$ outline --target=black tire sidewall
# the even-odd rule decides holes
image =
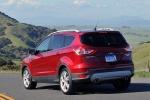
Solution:
[[[32,77],[29,69],[28,68],[27,66],[23,71],[23,73],[24,75],[24,71],[27,70],[29,74],[29,86],[27,88],[25,85],[23,86],[27,89],[34,89],[36,87],[37,83],[32,81]],[[24,80],[23,79],[23,81],[24,81]],[[24,83],[23,82],[23,84],[24,84]],[[23,75],[22,75],[22,76],[23,76]]]
[[[63,71],[66,71],[69,75],[69,88],[67,92],[64,92],[61,87],[61,83],[60,82],[60,87],[61,91],[65,94],[70,95],[75,93],[75,84],[73,84],[72,78],[70,72],[67,68],[63,68],[65,69],[62,69],[59,77],[59,81],[60,81],[61,75]]]
[[[124,90],[128,88],[131,82],[131,78],[129,78],[128,80],[122,79],[122,80],[119,80],[121,82],[118,84],[118,83],[113,83],[113,85],[117,90]],[[120,84],[120,85],[119,85]]]

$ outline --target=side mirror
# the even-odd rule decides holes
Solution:
[[[33,55],[35,53],[35,49],[29,49],[28,52],[29,54]]]
[[[38,54],[40,52],[37,50],[33,49],[29,49],[28,52],[29,54],[34,55]]]
[[[39,50],[35,50],[34,53],[36,56],[39,52]]]

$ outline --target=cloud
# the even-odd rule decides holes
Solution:
[[[1,11],[15,18],[26,17],[38,16],[40,15],[39,12],[44,12],[46,6],[45,6],[46,4],[40,2],[40,0],[6,0],[4,3],[0,4],[0,7]]]
[[[86,3],[86,0],[74,0],[73,4],[76,5],[82,5]]]
[[[9,1],[3,4],[4,5],[11,5],[15,3],[17,1],[15,0],[7,0]]]
[[[94,7],[100,8],[104,8],[108,7],[108,5],[102,4],[98,4]]]
[[[19,5],[23,5],[23,4],[27,5],[36,6],[40,6],[41,4],[41,3],[36,1],[30,0],[21,0],[16,4]]]
[[[12,5],[17,5],[15,6],[21,5],[25,5],[34,6],[38,6],[42,5],[42,3],[34,0],[9,0],[5,3],[1,4],[0,5],[7,7],[11,6]]]

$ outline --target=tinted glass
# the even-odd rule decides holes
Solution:
[[[81,43],[85,44],[86,45],[97,47],[108,46],[124,46],[128,45],[126,41],[122,35],[118,32],[108,32],[104,33],[95,33],[83,34],[81,37]]]
[[[63,47],[64,40],[64,36],[62,35],[55,35],[57,36],[52,36],[51,47],[52,51],[54,49],[58,49]]]
[[[43,41],[37,48],[37,49],[39,52],[43,52],[48,51],[49,47],[50,39],[50,37],[49,37],[44,40]]]
[[[73,36],[65,36],[65,41],[64,45],[65,47],[70,45],[73,41],[75,37]]]

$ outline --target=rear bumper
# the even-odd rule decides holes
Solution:
[[[132,77],[134,75],[134,71],[133,67],[128,67],[130,68],[121,68],[110,70],[91,70],[87,72],[83,73],[72,74],[72,80],[77,83],[87,83],[85,82],[92,83],[101,82],[108,81],[112,80],[112,81],[117,79],[128,78]],[[78,76],[83,74],[85,74],[88,76],[85,78],[79,78]]]
[[[132,75],[131,71],[114,71],[116,72],[111,72],[97,73],[93,74],[90,79],[92,82],[97,82],[95,81],[99,82],[104,81],[117,79],[122,78],[131,77]]]

